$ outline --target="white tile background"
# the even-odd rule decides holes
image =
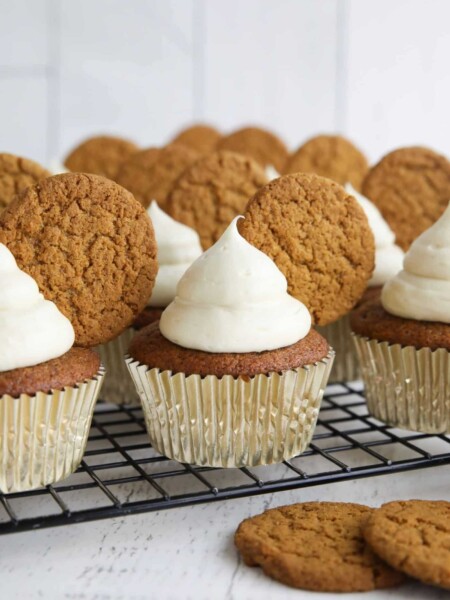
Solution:
[[[394,146],[423,143],[450,155],[449,109],[450,105],[450,1],[441,0],[127,0],[0,0],[0,150],[21,154],[43,162],[60,157],[85,136],[102,131],[126,135],[144,145],[162,144],[181,126],[194,119],[209,121],[226,130],[249,122],[271,126],[294,148],[308,136],[323,131],[339,131],[352,137],[374,160]]]

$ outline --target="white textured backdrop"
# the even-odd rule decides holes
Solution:
[[[444,0],[193,0],[0,0],[0,150],[21,154],[43,162],[60,157],[86,135],[105,132],[126,135],[143,145],[163,144],[181,126],[193,120],[207,120],[226,130],[249,122],[272,127],[294,148],[312,133],[338,131],[351,136],[374,160],[391,148],[408,144],[426,144],[450,155],[450,130],[448,117],[450,101],[450,1]]]

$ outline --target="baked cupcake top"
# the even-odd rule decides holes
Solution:
[[[157,246],[157,257],[159,267],[154,286],[148,305],[152,307],[165,307],[174,299],[178,282],[189,266],[202,254],[202,250],[199,236],[195,230],[175,220],[160,209],[156,201],[153,201],[147,211],[151,219],[154,228]]]
[[[0,338],[2,342],[0,346],[0,372],[26,367],[30,367],[61,356],[70,350],[74,342],[75,336],[74,330],[69,320],[61,313],[53,302],[46,300],[40,292],[36,281],[29,275],[19,269],[13,256],[6,246],[0,243]]]
[[[375,268],[371,279],[368,284],[369,287],[381,286],[398,273],[402,267],[404,254],[403,250],[395,243],[395,234],[384,219],[376,206],[367,198],[355,190],[351,184],[347,183],[344,188],[349,194],[355,198],[363,209],[367,217],[371,229],[374,235],[375,245]]]
[[[271,259],[242,238],[237,229],[238,216],[232,222],[218,241],[189,268],[179,282],[175,299],[163,313],[160,323],[161,333],[172,342],[183,347],[213,353],[237,353],[260,352],[289,346],[308,335],[311,324],[311,317],[305,305],[288,294],[286,278]]]
[[[382,291],[381,300],[383,307],[388,313],[402,318],[450,324],[450,204],[438,221],[418,237],[412,244],[405,256],[402,270],[392,279],[385,284]]]

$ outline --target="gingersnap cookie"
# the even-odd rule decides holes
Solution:
[[[249,156],[259,163],[264,168],[270,166],[274,167],[278,172],[282,172],[284,166],[288,157],[288,150],[283,141],[278,137],[269,131],[258,127],[246,127],[234,132],[229,135],[222,138],[217,145],[217,150],[226,150],[235,152]]]
[[[389,502],[373,512],[365,524],[363,530],[364,538],[371,548],[384,560],[393,567],[425,583],[445,588],[450,590],[450,502],[437,501],[411,500]]]
[[[240,232],[249,242],[269,256],[287,278],[289,293],[304,303],[310,312],[316,325],[327,325],[350,311],[362,296],[374,267],[374,238],[364,212],[356,200],[335,182],[313,174],[298,173],[281,177],[261,188],[249,202],[244,217],[239,223]]]
[[[175,219],[196,230],[199,234],[203,248],[207,249],[216,242],[233,219],[244,211],[249,198],[263,185],[268,181],[262,168],[250,158],[232,152],[218,151],[206,156],[187,169],[177,181],[167,199],[167,203],[164,209]]]
[[[76,173],[69,173],[51,177],[23,191],[0,216],[0,242],[6,245],[13,254],[19,267],[34,278],[45,297],[52,300],[73,325],[76,334],[75,345],[89,347],[104,343],[115,337],[130,324],[146,305],[151,294],[157,270],[156,243],[152,225],[143,207],[128,191],[111,181],[100,176]]]
[[[178,133],[172,141],[172,143],[184,145],[195,150],[200,154],[203,155],[213,151],[216,145],[221,138],[222,137],[218,130],[213,127],[203,124],[197,124],[187,128]]]
[[[235,543],[247,566],[260,566],[267,575],[289,586],[313,591],[346,592],[366,591],[396,586],[404,580],[404,576],[381,561],[364,542],[362,528],[373,509],[358,504],[327,502],[308,502],[272,509],[243,521],[235,534]]]
[[[396,243],[406,250],[416,238],[439,218],[449,203],[450,197],[450,161],[430,149],[419,147],[411,147],[396,150],[388,154],[368,172],[362,186],[363,194],[377,206],[396,235]]]
[[[51,173],[34,161],[7,153],[0,153],[0,212],[9,205],[14,197],[28,187],[51,175]]]
[[[362,182],[368,170],[368,163],[363,153],[346,138],[336,135],[320,135],[310,139],[291,155],[285,164],[282,172],[286,174],[300,172],[314,173],[321,176],[329,178],[343,185],[350,182],[357,191],[361,190]]]
[[[177,178],[201,156],[196,150],[177,144],[172,144],[161,149],[149,148],[134,155],[122,165],[117,175],[116,181],[121,185],[133,193],[136,198],[147,208],[152,200],[156,200],[161,208],[165,210],[167,196]]]
[[[70,171],[88,173],[102,175],[110,179],[115,179],[118,169],[122,162],[140,149],[131,141],[117,137],[109,136],[97,136],[88,139],[75,148],[67,157],[64,162],[64,166]]]

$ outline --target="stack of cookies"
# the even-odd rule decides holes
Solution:
[[[427,584],[450,590],[450,502],[411,500],[386,503],[379,510],[357,504],[329,502],[311,502],[276,508],[242,522],[235,535],[235,543],[246,564],[251,567],[260,566],[268,576],[291,587],[322,592],[360,592],[397,586],[406,581],[408,576]]]

